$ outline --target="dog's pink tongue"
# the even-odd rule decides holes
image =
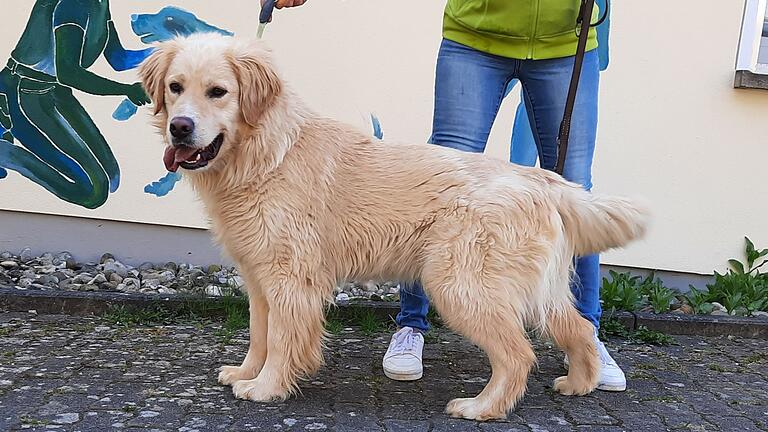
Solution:
[[[179,165],[175,160],[175,154],[176,150],[172,147],[166,147],[163,158],[164,163],[167,170],[171,172],[176,172],[179,166]]]
[[[171,172],[177,172],[180,163],[189,159],[199,150],[191,147],[166,147],[163,159],[166,169]]]

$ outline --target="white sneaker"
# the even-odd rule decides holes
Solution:
[[[626,379],[625,374],[608,352],[604,344],[599,339],[595,332],[595,342],[601,364],[598,381],[597,389],[605,391],[621,392],[626,390]],[[568,357],[566,355],[564,361],[566,369],[568,368]]]
[[[420,333],[416,332],[410,327],[404,327],[392,336],[388,349],[383,359],[382,365],[385,375],[391,379],[401,381],[409,381],[421,379],[423,373],[422,358],[424,339]]]

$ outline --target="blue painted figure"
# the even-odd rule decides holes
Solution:
[[[89,94],[108,96],[123,95],[127,97],[112,114],[116,120],[126,120],[135,114],[138,106],[148,103],[149,99],[139,83],[125,84],[92,73],[88,70],[102,55],[115,72],[136,68],[151,52],[152,48],[129,50],[123,47],[112,19],[108,0],[36,0],[26,27],[0,76],[0,179],[7,176],[7,169],[13,170],[43,187],[63,200],[91,209],[101,206],[112,192],[118,189],[120,181],[119,165],[103,135],[74,95],[73,88]],[[133,15],[132,28],[146,43],[165,40],[177,35],[185,35],[198,31],[213,31],[231,35],[196,18],[193,14],[174,7],[167,7],[156,14]],[[176,181],[166,175],[160,182],[171,188]]]
[[[177,36],[184,36],[200,32],[211,32],[218,33],[223,35],[232,36],[232,32],[211,25],[199,19],[192,13],[173,6],[168,6],[153,14],[135,14],[131,15],[131,26],[134,33],[141,38],[141,41],[147,44],[165,41]]]
[[[181,180],[181,174],[179,173],[168,172],[166,175],[157,181],[145,186],[144,191],[146,193],[162,197],[168,194],[174,187],[177,182]]]

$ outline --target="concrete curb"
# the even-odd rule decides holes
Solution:
[[[618,312],[612,317],[619,320],[628,330],[636,330],[641,327],[645,327],[649,329],[675,335],[722,336],[735,336],[747,338],[768,339],[768,320],[759,318],[750,318],[734,316],[691,315],[681,314],[658,314],[643,312]]]
[[[715,336],[730,335],[747,338],[768,339],[768,320],[760,318],[750,318],[734,316],[691,315],[679,314],[664,314],[658,315],[650,313],[636,313],[636,327],[644,326],[651,330],[655,330],[670,334],[683,335]]]
[[[121,306],[131,309],[145,308],[156,305],[160,305],[169,310],[177,310],[192,303],[203,303],[213,306],[224,301],[223,297],[212,297],[130,293],[110,292],[50,291],[26,290],[0,287],[0,310],[6,310],[14,312],[23,312],[34,310],[39,314],[94,315],[100,315],[106,312],[113,306]],[[399,311],[399,304],[394,303],[367,301],[339,304],[331,311],[340,318],[356,318],[362,313],[371,313],[379,320],[393,320]],[[212,307],[210,315],[217,315],[216,307]]]
[[[222,301],[222,297],[210,297],[106,292],[48,291],[34,291],[0,287],[0,309],[18,312],[34,310],[41,314],[98,315],[105,313],[113,306],[123,306],[127,308],[144,308],[159,304],[171,310],[176,310],[192,302],[198,302],[213,305]],[[724,316],[637,313],[620,312],[614,315],[627,329],[634,330],[642,326],[669,334],[682,335],[717,336],[729,335],[748,338],[768,339],[768,320],[755,318]],[[371,314],[381,320],[393,320],[399,311],[399,305],[395,303],[367,301],[339,303],[334,311],[341,319],[359,317],[360,313]]]

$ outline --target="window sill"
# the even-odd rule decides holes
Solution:
[[[756,74],[748,71],[740,70],[741,71],[736,71],[734,83],[734,88],[761,89],[768,90],[768,75]]]

